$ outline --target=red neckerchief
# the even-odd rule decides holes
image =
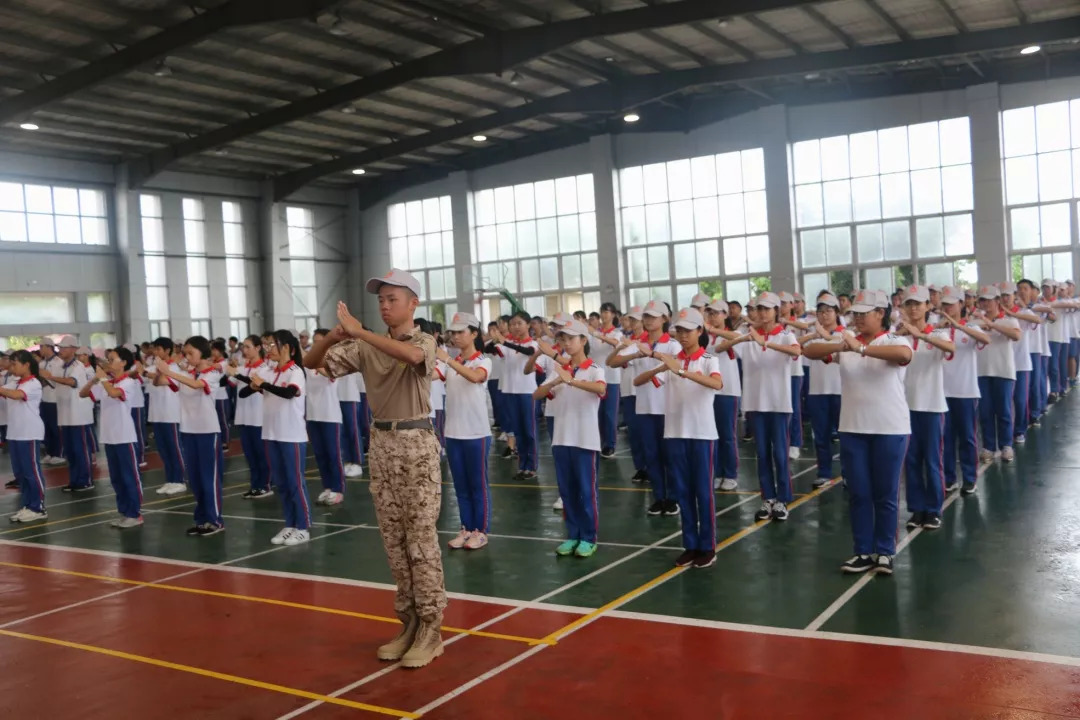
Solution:
[[[689,369],[690,362],[697,360],[705,354],[705,348],[699,347],[694,353],[688,356],[684,350],[679,352],[677,356],[678,359],[683,361],[683,370],[685,371]]]
[[[295,366],[295,362],[291,360],[285,364],[281,366],[277,369],[277,373],[274,380],[272,384],[275,385],[282,374],[287,370]]]
[[[22,385],[28,382],[33,379],[35,379],[33,375],[28,375],[18,380],[17,385]]]
[[[868,345],[875,340],[888,333],[884,329],[871,338],[867,339],[864,335],[860,334],[855,337],[864,347]]]
[[[464,362],[465,363],[471,362],[479,357],[483,354],[481,351],[476,351],[471,357],[467,358]]]
[[[670,335],[665,332],[659,338],[655,343],[650,343],[650,347],[653,351],[659,343],[665,343],[670,342]],[[645,333],[645,342],[649,342],[648,339],[648,333]]]
[[[581,365],[576,368],[572,367],[572,365],[568,365],[562,366],[564,370],[571,373],[572,377],[576,377],[577,372],[580,370],[587,369],[593,365],[592,359],[586,359]]]
[[[263,365],[264,360],[260,358],[260,360],[254,364],[250,363],[245,363],[245,368],[251,370],[255,369]]]
[[[1003,311],[999,311],[999,315],[994,319],[998,320],[1002,319],[1006,317],[1004,311],[1002,310]]]
[[[194,379],[198,379],[199,375],[210,371],[210,367],[208,369],[204,371],[200,371],[196,369],[194,369],[190,371]]]
[[[1018,305],[1014,304],[1010,310],[1011,312],[1015,313],[1019,312],[1020,308]]]
[[[606,334],[608,334],[618,329],[614,326],[610,327],[612,328],[607,329],[601,328],[601,333]]]
[[[934,329],[932,325],[928,325],[921,330],[925,334],[931,334]],[[915,337],[913,344],[913,349],[918,350],[919,339]]]
[[[764,337],[774,337],[783,332],[783,326],[777,323],[772,330],[764,334]],[[761,350],[765,352],[766,347],[762,345]],[[752,326],[751,327],[751,332],[756,332]]]
[[[526,336],[522,338],[517,338],[511,337],[510,340],[518,344],[524,344],[532,341],[532,338],[530,336]]]

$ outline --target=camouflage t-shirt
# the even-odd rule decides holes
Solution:
[[[419,346],[424,352],[423,362],[411,367],[359,339],[346,340],[333,346],[326,354],[324,364],[332,376],[338,377],[359,371],[364,379],[368,401],[375,421],[396,421],[428,418],[430,413],[430,387],[436,347],[434,338],[414,327],[411,331],[394,339]]]

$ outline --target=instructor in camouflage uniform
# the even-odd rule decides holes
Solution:
[[[339,325],[312,346],[303,359],[307,368],[325,367],[334,378],[358,371],[364,376],[372,415],[369,462],[372,494],[384,546],[397,587],[395,610],[404,627],[395,639],[378,649],[379,659],[400,661],[404,667],[415,668],[426,665],[444,652],[440,629],[447,598],[436,526],[441,504],[440,446],[430,420],[430,385],[436,347],[434,338],[414,325],[414,313],[419,303],[419,283],[412,275],[395,269],[384,276],[367,281],[367,291],[378,296],[380,315],[390,332],[376,335],[352,316],[343,302],[338,305]]]

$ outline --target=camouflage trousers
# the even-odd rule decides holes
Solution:
[[[437,619],[447,604],[440,545],[436,528],[441,506],[442,479],[439,442],[433,431],[417,429],[384,431],[371,428],[369,463],[371,477],[370,488],[389,565],[396,584],[395,611],[401,613],[415,611],[425,622]]]

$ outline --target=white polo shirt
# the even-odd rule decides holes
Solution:
[[[557,411],[552,446],[564,446],[575,447],[598,452],[601,448],[599,431],[598,414],[601,399],[599,395],[561,383],[552,389],[549,401],[553,397],[557,399],[556,407]],[[591,360],[587,358],[578,368],[571,370],[575,378],[585,382],[605,382],[604,371]]]
[[[983,346],[978,343],[965,332],[950,327],[949,335],[956,348],[950,359],[946,359],[943,369],[943,389],[946,398],[979,399],[980,395],[977,380],[978,373],[977,369],[978,355]],[[960,320],[961,325],[967,325],[966,320]]]
[[[1050,357],[1051,355],[1049,348],[1048,331],[1047,315],[1042,315],[1044,322],[1038,325],[1037,332],[1038,341],[1037,342],[1039,355]]]
[[[358,392],[361,396],[366,394],[366,384],[362,373],[357,372],[350,375],[350,377],[353,377]]]
[[[448,368],[447,364],[440,360],[436,360],[434,366],[434,375],[431,383],[429,392],[430,412],[430,417],[435,417],[435,411],[445,410],[445,398],[446,392],[445,383],[446,375]]]
[[[342,414],[334,379],[329,378],[313,370],[308,369],[304,371],[306,375],[306,420],[310,421],[342,424]],[[271,398],[279,402],[289,402],[265,392],[264,403],[268,403]],[[279,385],[289,385],[278,381],[273,383]],[[304,442],[304,440],[289,440],[293,442]],[[304,385],[299,386],[304,390]],[[264,418],[264,429],[266,422]]]
[[[608,386],[619,385],[621,395],[621,380],[622,372],[620,368],[611,368],[606,365],[607,359],[615,350],[615,346],[610,345],[596,338],[589,338],[589,357],[599,366],[603,369]],[[622,332],[618,327],[613,327],[609,330],[599,329],[599,334],[620,342],[624,337]]]
[[[946,354],[928,342],[910,337],[913,350],[912,361],[908,364],[905,376],[906,397],[910,411],[940,413],[947,411],[943,381],[944,368],[952,353]],[[948,330],[936,329],[928,325],[922,331],[947,342],[950,337]]]
[[[991,342],[978,353],[978,377],[998,377],[1015,380],[1015,363],[1011,345],[1013,341],[996,330],[988,329],[987,333],[990,337]],[[992,321],[1010,327],[1019,328],[1019,323],[1013,318],[1006,317],[1003,312]]]
[[[25,378],[19,379],[12,376],[7,388],[23,391],[24,399],[4,399],[7,407],[8,425],[7,439],[17,441],[43,441],[45,433],[44,424],[40,416],[40,407],[43,387],[39,380],[29,375]]]
[[[664,415],[666,404],[666,391],[662,388],[666,378],[666,373],[662,373],[653,377],[650,382],[636,387],[636,415]],[[650,343],[645,337],[640,342],[651,345],[652,351],[674,356],[681,352],[681,345],[672,339],[669,334],[663,333],[655,343]],[[650,357],[644,357],[633,360],[635,377],[663,364],[660,360]]]
[[[234,422],[235,426],[262,427],[264,408],[263,410],[264,393],[258,392],[253,392],[245,397],[238,396]],[[273,374],[268,367],[265,360],[261,360],[254,364],[249,363],[237,368],[237,375],[248,377],[259,376],[265,381],[273,380]],[[239,391],[250,386],[246,384],[237,384]],[[150,410],[153,412],[153,403]]]
[[[201,382],[202,387],[196,389],[181,383],[175,385],[179,396],[181,413],[180,432],[190,434],[220,434],[220,428],[216,408],[212,396],[212,387],[221,380],[221,373],[212,367],[205,372],[191,371],[191,376]]]
[[[446,372],[446,415],[444,432],[447,439],[468,440],[491,437],[491,428],[487,408],[487,394],[486,381],[491,369],[492,360],[481,352],[477,352],[461,362],[466,368],[484,370],[485,379],[478,383],[473,383],[466,379],[450,365]]]
[[[770,348],[764,348],[752,339],[745,343],[741,356],[743,361],[743,411],[792,413],[791,383],[789,379],[792,375],[791,365],[798,365],[798,357],[790,356]],[[777,324],[766,338],[766,343],[790,346],[798,346],[795,334]]]
[[[227,387],[220,385],[211,388],[211,392],[212,396],[215,401],[226,400],[228,399]],[[214,364],[214,368],[224,377],[228,374],[224,371],[227,365],[227,360],[222,360]]]
[[[299,391],[295,398],[285,399],[264,391],[263,408],[264,412],[262,438],[267,441],[302,443],[308,440],[304,414],[305,410],[306,382],[305,371],[291,361],[276,369],[267,384],[282,387],[295,386]],[[335,395],[334,405],[338,407],[340,423],[340,408],[337,404]],[[329,387],[329,381],[327,381],[328,393],[335,394]]]
[[[496,346],[496,352],[488,355],[492,362],[492,369],[489,377],[489,381],[496,381],[501,391],[501,380],[503,364],[503,359],[499,353],[498,346]]]
[[[669,371],[666,375],[665,389],[666,393],[664,439],[692,439],[714,441],[718,439],[713,401],[717,391]],[[688,356],[683,350],[677,356],[682,368],[686,372],[700,373],[712,377],[722,377],[719,364],[716,356],[706,353],[703,347]]]
[[[724,352],[716,352],[715,346],[725,341],[723,337],[710,335],[709,351],[716,357],[719,370],[725,386],[715,394],[726,396],[741,397],[742,391],[742,385],[738,367],[738,361],[746,344],[739,344]]]
[[[180,398],[174,388],[178,384],[169,377],[165,385],[158,386],[149,381],[150,401],[148,413],[148,419],[149,423],[179,424],[181,419]],[[146,369],[147,374],[152,377],[158,373],[157,366],[151,366]],[[175,364],[169,364],[169,369],[174,372],[181,372],[179,366]]]
[[[100,403],[99,440],[103,445],[115,445],[132,444],[137,442],[136,428],[130,410],[130,400],[133,395],[141,394],[141,385],[127,374],[113,381],[113,386],[124,394],[117,398],[110,397],[100,382],[91,389],[92,397]]]
[[[336,378],[336,389],[339,402],[351,402],[358,403],[360,400],[360,392],[356,380],[358,377],[362,377],[360,373],[352,373]]]
[[[621,373],[620,382],[620,393],[622,397],[635,397],[637,389],[633,383],[635,375],[634,370],[635,366],[632,361],[620,369]],[[617,352],[621,356],[634,355],[637,351],[636,345],[632,344]],[[636,342],[639,338],[630,338]]]
[[[841,373],[839,364],[836,359],[837,355],[835,353],[823,359],[810,361],[810,369],[808,395],[841,395]],[[806,341],[804,347],[823,342],[842,342],[843,330],[838,326],[827,341],[821,338],[814,338]]]
[[[128,399],[128,405],[129,409],[140,408],[144,408],[146,405],[144,391],[144,383],[141,377],[131,377],[136,383],[136,389],[130,395]]]
[[[1046,330],[1048,342],[1052,342],[1061,343],[1068,342],[1065,318],[1067,311],[1063,308],[1052,308],[1055,315],[1056,320],[1046,322],[1044,326]],[[1047,304],[1057,302],[1057,299],[1045,301]]]
[[[1020,372],[1031,371],[1033,367],[1030,355],[1032,337],[1028,330],[1031,323],[1018,321],[1021,331],[1021,336],[1019,341],[1014,342],[1012,346],[1014,358],[1015,371]],[[1014,305],[1010,310],[1015,313],[1024,311],[1023,309]]]
[[[843,352],[838,355],[841,372],[842,397],[839,431],[862,434],[911,435],[909,407],[907,403],[904,379],[906,368],[875,358],[865,357],[855,352]],[[867,346],[911,346],[910,339],[881,332]]]
[[[536,389],[535,377],[531,374],[525,376],[524,369],[530,356],[500,344],[497,348],[502,354],[503,358],[499,388],[505,394],[532,394]],[[527,338],[522,340],[516,339],[510,339],[511,343],[525,347],[532,348],[535,352],[539,352],[538,345],[534,340]]]
[[[0,398],[0,426],[7,426],[7,403],[6,399]],[[7,371],[0,371],[0,388],[7,388],[11,377]]]
[[[63,365],[59,377],[76,380],[76,386],[73,388],[53,382],[57,406],[59,426],[81,426],[90,425],[94,422],[93,401],[88,398],[79,398],[79,393],[94,374],[77,359],[73,358],[70,362]]]
[[[41,363],[41,369],[46,370],[49,374],[58,376],[62,375],[63,367],[64,363],[58,354],[54,354],[51,358]],[[42,386],[41,403],[57,403],[57,398],[55,388]]]

